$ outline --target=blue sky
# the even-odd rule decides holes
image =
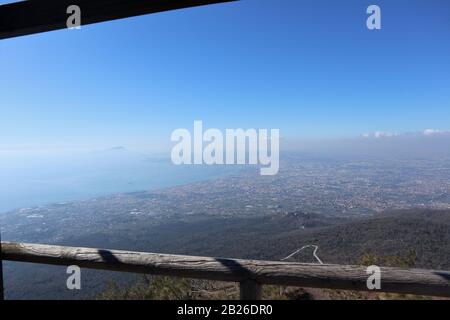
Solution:
[[[205,127],[228,128],[279,128],[283,137],[306,138],[335,138],[350,137],[373,131],[406,132],[431,128],[444,130],[450,128],[450,6],[449,0],[415,1],[331,1],[245,0],[238,2],[168,12],[85,26],[80,30],[64,30],[0,41],[0,149],[32,148],[105,148],[117,145],[157,151],[170,144],[170,133],[176,128],[191,128],[194,120],[203,120]],[[377,3],[382,9],[382,30],[371,31],[366,28],[366,7]]]

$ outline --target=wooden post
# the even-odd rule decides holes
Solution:
[[[244,281],[240,282],[240,299],[243,300],[261,300],[261,298],[262,286],[254,280],[249,279]]]
[[[4,300],[4,296],[3,279],[3,273],[2,266],[3,262],[2,257],[2,251],[1,234],[1,230],[0,232],[0,301]]]

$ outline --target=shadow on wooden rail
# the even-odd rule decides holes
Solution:
[[[85,268],[190,278],[210,280],[236,282],[240,283],[241,299],[253,300],[261,298],[261,286],[266,284],[275,285],[366,291],[370,291],[367,285],[368,275],[364,266],[307,264],[288,262],[233,259],[163,254],[113,250],[21,243],[1,242],[1,259],[4,260],[54,265],[76,265]],[[450,272],[446,271],[381,267],[381,288],[377,292],[385,292],[450,297]]]

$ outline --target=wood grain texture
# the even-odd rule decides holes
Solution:
[[[262,286],[257,282],[253,280],[249,279],[241,282],[240,283],[240,299],[243,300],[261,300],[262,294]]]
[[[76,265],[87,268],[181,277],[223,281],[244,282],[251,279],[259,284],[267,284],[321,288],[369,291],[366,284],[368,277],[365,266],[307,264],[286,262],[188,256],[87,248],[21,243],[2,242],[2,259],[7,260],[57,265]],[[450,272],[446,271],[391,268],[381,268],[381,292],[409,293],[413,294],[450,297]]]

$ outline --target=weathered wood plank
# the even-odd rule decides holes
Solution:
[[[224,281],[242,282],[249,279],[253,280],[260,284],[270,284],[279,285],[369,291],[366,284],[368,277],[364,266],[303,264],[286,262],[233,259],[174,255],[124,251],[34,244],[2,242],[2,259],[7,260],[58,265],[76,265],[87,268],[182,277]],[[381,268],[381,291],[450,297],[450,272],[444,271],[413,269],[387,268]]]
[[[85,25],[100,22],[146,14],[191,7],[233,1],[237,0],[57,0],[29,0],[0,5],[0,39],[8,38],[66,28],[66,22],[68,17],[67,8],[71,5],[78,5],[81,10],[81,25]]]

